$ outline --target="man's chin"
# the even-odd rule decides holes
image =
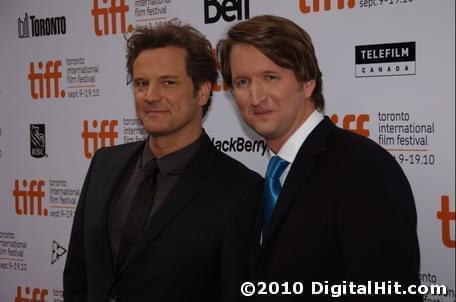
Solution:
[[[274,129],[269,128],[265,127],[252,127],[251,125],[251,127],[257,134],[266,139],[269,139],[274,137],[275,136],[275,132]]]
[[[153,138],[158,137],[164,137],[170,134],[168,133],[170,132],[164,131],[159,131],[156,130],[152,131],[146,131],[150,134],[148,135]]]
[[[146,123],[144,126],[144,128],[148,134],[152,137],[156,137],[165,136],[169,134],[170,130],[164,127],[150,126],[149,127]]]

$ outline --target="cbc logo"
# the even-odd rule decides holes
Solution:
[[[16,214],[20,216],[26,215],[31,216],[48,216],[48,210],[43,207],[43,200],[45,196],[44,188],[45,184],[44,180],[25,180],[20,181],[16,179],[14,182],[14,189],[12,192],[14,198],[15,210]]]
[[[107,6],[103,7],[99,7],[99,0],[93,0],[93,7],[91,11],[91,15],[93,16],[94,32],[97,36],[100,36],[112,34],[117,34],[120,26],[120,33],[124,33],[133,31],[133,27],[130,23],[127,27],[126,13],[129,11],[129,6],[125,4],[125,0],[102,0],[101,2],[104,4],[110,2]],[[117,16],[119,16],[119,23],[117,23]]]
[[[342,128],[348,130],[352,131],[364,136],[368,137],[370,133],[371,132],[367,129],[366,129],[365,125],[370,119],[369,115],[367,114],[361,114],[357,116],[353,114],[348,114],[343,117],[342,122]],[[337,114],[333,114],[332,116],[331,114],[331,120],[336,124],[340,126],[339,123],[339,117]]]
[[[32,98],[35,99],[52,98],[50,97],[56,98],[65,97],[65,90],[60,90],[62,75],[60,68],[62,66],[62,62],[59,60],[54,61],[48,61],[44,64],[41,60],[36,64],[32,62],[30,65],[29,71],[28,78],[30,82],[30,93]],[[53,89],[50,89],[52,85]]]
[[[81,133],[81,137],[83,140],[83,148],[84,156],[88,159],[92,158],[93,154],[100,148],[106,146],[114,146],[117,138],[118,138],[118,133],[116,129],[118,122],[117,120],[103,120],[100,122],[96,120],[91,121],[92,127],[96,130],[92,131],[89,131],[89,121],[85,120],[83,122],[83,130]]]
[[[304,14],[305,14],[313,12],[319,12],[321,7],[322,6],[323,6],[323,10],[328,11],[333,9],[332,4],[334,4],[334,2],[337,2],[337,10],[341,10],[345,8],[345,2],[347,2],[347,7],[351,9],[354,8],[355,4],[355,0],[305,0],[301,0],[299,1],[299,5],[300,11]],[[312,2],[312,5],[308,5],[308,2]]]

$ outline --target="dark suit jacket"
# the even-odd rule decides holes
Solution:
[[[111,199],[130,161],[136,159],[144,146],[144,142],[133,143],[100,149],[94,156],[84,183],[74,220],[64,274],[64,298],[66,302],[91,302],[114,301],[120,302],[151,301],[238,301],[240,280],[248,278],[248,248],[253,229],[256,200],[262,185],[262,178],[238,162],[217,150],[206,135],[201,147],[190,161],[174,187],[148,224],[139,242],[119,272],[115,272],[108,235],[107,217]]]
[[[413,196],[408,180],[393,156],[369,139],[337,127],[326,117],[312,132],[301,147],[285,181],[269,224],[261,248],[258,242],[262,225],[258,218],[255,245],[256,251],[253,268],[254,280],[291,281],[304,281],[304,291],[310,293],[312,281],[342,283],[341,281],[360,281],[364,283],[368,280],[398,280],[403,284],[418,283],[419,261],[419,251],[416,230],[416,210]],[[338,301],[420,301],[422,297],[384,296],[375,298],[367,296],[342,296]],[[293,300],[312,301],[332,301],[331,296],[311,296],[304,300],[303,295],[298,297],[288,296],[277,296],[266,300],[281,301]],[[257,299],[264,301],[264,296],[258,296]]]

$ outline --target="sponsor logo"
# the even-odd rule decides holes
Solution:
[[[53,264],[58,260],[64,255],[65,255],[67,251],[64,247],[54,240],[53,239],[52,246],[52,251],[51,260],[51,264]]]
[[[30,94],[33,99],[53,98],[65,97],[65,91],[60,89],[62,74],[60,70],[62,63],[59,59],[54,61],[48,61],[44,63],[40,60],[36,65],[34,62],[30,63],[30,67],[29,71],[28,78],[30,82]],[[37,70],[34,68],[37,67]],[[53,89],[50,87],[53,86]]]
[[[83,150],[84,156],[88,159],[92,158],[93,154],[100,148],[106,146],[111,146],[115,145],[115,142],[118,137],[118,133],[116,129],[118,122],[117,120],[104,120],[100,121],[94,120],[92,122],[92,127],[96,130],[92,131],[89,131],[89,121],[84,119],[83,124],[83,130],[81,133],[81,137],[83,140]]]
[[[238,137],[236,138],[232,137],[228,140],[217,140],[214,138],[212,138],[212,142],[217,149],[224,152],[256,152],[260,153],[261,151],[261,156],[264,156],[267,149],[267,144],[262,140],[256,140],[254,141],[246,139],[242,137]]]
[[[48,294],[48,290],[46,289],[35,288],[25,287],[24,292],[23,294],[21,286],[17,286],[16,296],[14,302],[46,302],[46,298]],[[22,295],[25,294],[25,296]]]
[[[48,155],[46,154],[45,133],[45,124],[31,124],[30,127],[30,148],[31,156],[35,158],[42,158]]]
[[[18,18],[18,37],[21,38],[37,37],[57,35],[62,35],[66,34],[67,29],[66,24],[66,20],[65,16],[39,18],[33,15],[28,16],[28,13],[25,13],[24,19]]]
[[[22,215],[37,216],[48,216],[48,210],[43,207],[43,199],[45,195],[44,188],[45,184],[45,180],[22,180],[22,182],[16,179],[14,182],[14,189],[12,192],[14,198],[15,210],[16,214],[22,216]]]
[[[249,19],[250,15],[250,5],[249,0],[204,0],[204,20],[205,24],[210,24],[218,22],[222,18],[226,22],[231,22],[237,20]]]
[[[130,24],[127,26],[126,14],[129,10],[129,6],[125,4],[125,0],[93,0],[93,6],[91,11],[91,15],[93,16],[94,33],[98,36],[102,36],[112,34],[122,33],[131,32],[133,29],[133,25]],[[108,3],[107,6],[101,7],[99,5],[101,1],[103,5],[104,4]]]
[[[299,7],[300,11],[304,14],[318,12],[322,9],[325,11],[329,11],[334,9],[336,4],[337,10],[342,10],[347,8],[352,9],[354,8],[356,3],[355,0],[299,0]]]
[[[374,77],[385,76],[408,75],[416,75],[416,54],[415,41],[412,42],[405,42],[382,44],[361,45],[355,46],[355,77]]]
[[[353,114],[349,114],[345,115],[342,119],[342,125],[339,124],[339,116],[336,114],[334,114],[329,118],[337,125],[343,128],[344,129],[352,131],[364,136],[369,137],[370,131],[366,128],[365,124],[370,120],[370,116],[367,114],[361,114],[357,115]]]
[[[450,207],[449,196],[443,195],[441,198],[441,209],[437,212],[436,216],[441,222],[441,229],[442,241],[444,245],[448,248],[456,248],[456,239],[451,239],[451,230],[455,230],[456,215],[456,211],[450,211]]]

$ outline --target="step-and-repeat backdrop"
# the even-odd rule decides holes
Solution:
[[[289,17],[312,35],[322,70],[327,107],[326,112],[337,125],[369,137],[393,154],[409,178],[416,198],[421,256],[421,281],[425,284],[445,284],[449,290],[447,296],[426,296],[427,301],[455,301],[455,2],[451,0],[109,0],[64,1],[50,0],[33,1],[1,1],[0,11],[0,301],[62,301],[62,275],[73,217],[83,179],[92,156],[98,148],[143,139],[145,134],[135,115],[132,90],[127,84],[124,35],[137,26],[151,26],[175,17],[193,25],[207,36],[214,45],[232,24],[259,14],[273,14]],[[267,162],[267,155],[265,143],[242,123],[232,98],[221,80],[214,89],[213,105],[204,124],[215,146],[263,175]]]

